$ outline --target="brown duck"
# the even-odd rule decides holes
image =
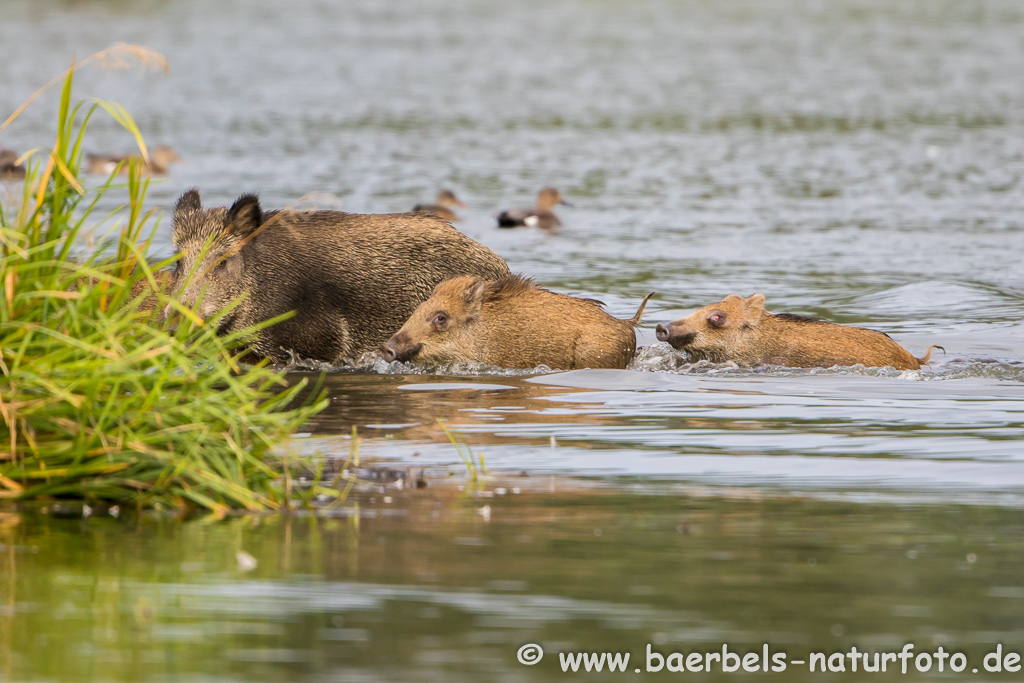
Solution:
[[[455,221],[460,219],[450,208],[456,206],[463,208],[469,208],[456,197],[454,193],[448,190],[441,190],[437,196],[435,204],[417,204],[412,210],[413,213],[417,213],[433,216],[446,221]]]
[[[537,227],[546,230],[551,230],[560,226],[561,222],[551,210],[556,204],[572,206],[562,198],[559,191],[554,188],[548,187],[539,191],[536,209],[514,209],[501,212],[497,217],[498,226],[502,228]]]
[[[17,164],[18,154],[12,150],[0,149],[0,180],[17,180],[24,179],[26,174],[25,166]]]
[[[142,173],[146,175],[163,175],[167,173],[171,163],[183,161],[172,148],[166,145],[161,145],[152,149],[149,156],[151,162],[142,164]],[[86,154],[87,169],[89,173],[110,175],[118,165],[140,155],[110,155]],[[128,172],[128,164],[124,163],[119,172],[121,176]]]

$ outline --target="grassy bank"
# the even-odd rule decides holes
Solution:
[[[71,104],[75,65],[63,76],[55,139],[51,150],[37,150],[27,161],[27,176],[20,198],[0,209],[0,498],[19,500],[66,497],[143,507],[267,510],[287,508],[291,494],[287,464],[276,450],[308,418],[327,404],[322,395],[295,408],[306,383],[287,386],[282,375],[262,366],[239,368],[237,337],[220,337],[213,326],[160,291],[153,273],[171,262],[150,264],[146,251],[155,223],[154,212],[144,207],[148,179],[141,177],[141,160],[130,161],[126,182],[115,173],[97,187],[87,187],[80,175],[85,132],[93,115],[112,115],[138,142],[142,159],[147,155],[142,136],[129,114],[117,105],[104,102]],[[162,57],[140,48],[117,46],[85,60],[105,64],[136,58],[149,65],[162,63]],[[83,250],[83,231],[98,224],[109,228],[109,237],[94,253]],[[120,211],[100,219],[93,214],[100,199],[112,195],[122,202]],[[157,313],[167,305],[177,309],[179,323],[173,333]],[[3,126],[23,112],[23,106]]]

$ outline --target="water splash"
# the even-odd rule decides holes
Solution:
[[[369,370],[381,374],[394,374],[399,375],[422,374],[438,375],[515,377],[554,373],[559,372],[545,365],[541,365],[531,369],[504,368],[484,363],[469,362],[449,363],[433,365],[417,365],[395,361],[388,363],[378,356],[370,365],[364,367]]]
[[[387,362],[376,352],[366,352],[354,361],[337,365],[317,360],[305,358],[292,351],[288,351],[289,362],[275,366],[287,372],[359,372],[388,375],[480,376],[515,377],[548,374],[559,371],[543,364],[531,369],[505,368],[484,363],[467,362],[423,365],[397,361]]]
[[[992,378],[1019,382],[1024,381],[1024,361],[1007,361],[990,358],[965,359],[959,358],[916,370],[899,370],[891,367],[835,366],[828,368],[794,368],[771,365],[764,365],[753,367],[741,367],[734,362],[714,363],[703,360],[693,363],[689,362],[685,352],[675,350],[667,344],[659,343],[639,349],[627,369],[643,372],[663,372],[688,375],[744,377],[751,376],[790,377],[825,375],[830,376],[859,376],[892,378],[919,381],[936,381],[971,378]]]
[[[666,343],[656,343],[638,350],[626,369],[638,372],[702,376],[745,377],[859,376],[922,381],[940,381],[979,378],[1024,382],[1024,361],[1011,361],[992,358],[956,358],[917,370],[899,370],[891,367],[835,366],[828,368],[795,368],[773,365],[742,367],[734,362],[714,363],[704,360],[690,363],[685,352],[676,350]],[[525,377],[563,372],[543,365],[530,369],[504,368],[483,363],[453,363],[430,365],[419,365],[396,361],[388,363],[374,352],[367,352],[351,363],[336,365],[303,357],[289,351],[289,362],[275,366],[287,372],[358,372],[385,375],[481,376],[490,377]]]

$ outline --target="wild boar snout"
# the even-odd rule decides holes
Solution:
[[[381,346],[380,353],[384,360],[389,363],[396,361],[404,362],[416,356],[424,345],[420,343],[414,345],[402,342],[394,337],[386,342]]]
[[[164,325],[166,331],[173,335],[176,334],[179,321],[179,314],[171,304],[168,304],[160,310],[159,318],[159,322]]]
[[[684,326],[677,324],[681,321],[676,321],[665,325],[658,325],[656,328],[656,336],[659,341],[667,342],[676,349],[683,349],[687,346],[693,343],[696,337],[696,332],[690,331],[685,331]]]

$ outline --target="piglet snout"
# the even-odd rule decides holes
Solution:
[[[404,362],[409,360],[416,356],[422,348],[423,344],[421,343],[410,345],[391,339],[384,343],[380,350],[381,355],[386,362],[390,362],[397,361]]]

